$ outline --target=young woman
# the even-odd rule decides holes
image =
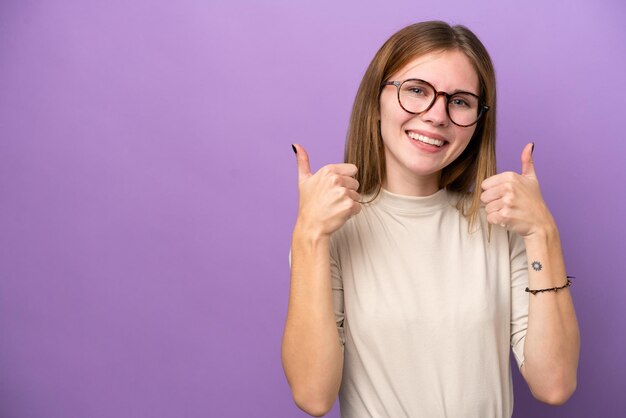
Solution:
[[[366,71],[355,100],[346,146],[345,163],[327,165],[312,175],[305,148],[294,144],[298,162],[299,212],[293,234],[290,300],[282,348],[283,366],[297,406],[314,416],[326,415],[339,393],[342,418],[386,417],[454,417],[499,418],[512,416],[513,398],[509,353],[511,348],[520,370],[536,399],[552,404],[563,404],[575,390],[580,337],[563,260],[557,227],[543,200],[532,161],[533,143],[522,150],[520,173],[496,173],[495,146],[496,88],[492,62],[482,43],[469,29],[440,22],[426,22],[408,26],[392,36],[380,49]]]

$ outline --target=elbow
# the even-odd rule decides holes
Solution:
[[[312,416],[318,417],[322,417],[328,413],[332,409],[335,400],[317,393],[299,393],[295,391],[293,393],[293,397],[296,404],[301,410]]]
[[[308,414],[315,417],[322,417],[326,415],[330,410],[333,405],[329,406],[322,404],[301,404],[296,401],[297,406],[303,411]]]
[[[562,405],[568,401],[576,390],[577,384],[577,378],[576,367],[562,367],[552,368],[551,370],[539,369],[533,364],[525,362],[520,370],[534,398],[543,403],[554,406],[558,406]]]
[[[537,393],[533,392],[533,396],[538,400],[549,405],[555,406],[559,406],[564,404],[568,401],[575,391],[577,383],[575,379],[570,382],[564,383],[558,385],[554,385],[550,390],[547,390],[542,393]]]

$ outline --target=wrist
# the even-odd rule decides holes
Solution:
[[[537,242],[538,243],[545,242],[549,242],[559,238],[559,233],[555,223],[551,220],[539,226],[533,230],[530,234],[523,237],[526,244]]]
[[[316,244],[329,240],[330,234],[325,233],[322,229],[318,227],[299,218],[298,219],[295,225],[293,233],[293,239],[303,243]]]

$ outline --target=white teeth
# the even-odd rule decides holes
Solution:
[[[408,131],[408,135],[409,137],[415,140],[440,147],[444,144],[444,141],[427,137],[413,132]]]

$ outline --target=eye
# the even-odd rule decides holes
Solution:
[[[410,97],[415,99],[420,98],[431,98],[433,93],[431,88],[426,84],[418,80],[407,80],[402,86],[402,91],[401,93],[405,96]]]
[[[456,109],[463,110],[472,110],[477,109],[478,105],[478,99],[472,95],[466,94],[456,94],[449,99],[449,106]]]
[[[403,89],[405,94],[412,96],[423,96],[426,94],[424,89],[422,87],[418,86],[408,86],[404,89]]]
[[[454,97],[448,102],[452,105],[456,107],[467,108],[471,107],[469,102],[464,99],[460,97]]]

